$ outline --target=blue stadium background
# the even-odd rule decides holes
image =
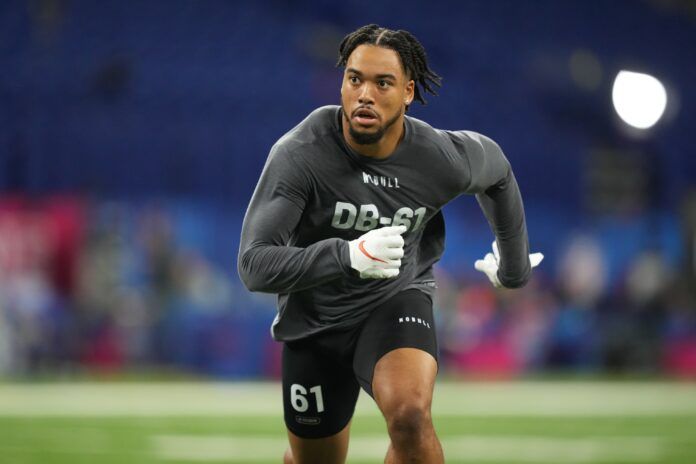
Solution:
[[[278,348],[267,335],[274,312],[274,298],[249,294],[239,283],[235,267],[241,219],[272,143],[317,106],[337,103],[342,70],[334,68],[337,45],[343,35],[368,22],[412,31],[427,49],[432,68],[445,78],[439,95],[410,113],[440,128],[476,130],[493,138],[503,147],[514,168],[524,196],[532,247],[547,257],[529,288],[517,293],[494,293],[473,270],[473,261],[487,252],[492,238],[473,198],[460,198],[447,207],[448,247],[438,270],[441,288],[438,301],[443,359],[449,372],[468,375],[507,376],[559,370],[577,373],[618,372],[696,376],[696,321],[694,251],[696,89],[696,9],[688,2],[646,1],[585,2],[581,1],[345,2],[101,1],[6,1],[0,7],[0,237],[12,236],[22,265],[7,258],[0,286],[0,375],[173,370],[236,378],[278,375]],[[650,73],[665,83],[670,99],[664,120],[644,135],[629,131],[611,107],[612,79],[621,68]],[[38,258],[32,234],[45,233]]]

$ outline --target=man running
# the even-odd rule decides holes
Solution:
[[[538,252],[530,256],[522,199],[510,165],[497,143],[475,132],[440,130],[405,114],[414,100],[425,104],[424,93],[433,93],[441,78],[428,67],[425,50],[411,33],[367,25],[346,36],[340,44],[338,65],[345,68],[341,89],[341,106],[320,107],[278,141],[272,148],[248,208],[243,225],[238,264],[240,276],[250,291],[277,293],[279,311],[272,326],[273,338],[284,343],[282,361],[284,414],[290,445],[284,457],[285,464],[345,463],[351,422],[360,387],[370,394],[385,417],[390,440],[385,463],[443,463],[443,452],[433,427],[430,410],[438,358],[432,303],[435,288],[433,265],[443,254],[445,233],[442,206],[463,193],[475,195],[495,235],[493,251],[474,264],[497,287],[517,288],[525,284],[542,257]]]

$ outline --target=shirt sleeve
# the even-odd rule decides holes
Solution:
[[[277,146],[272,149],[252,197],[243,222],[238,259],[238,271],[242,281],[249,290],[272,293],[290,293],[306,289],[346,275],[350,272],[348,244],[345,240],[334,238],[323,240],[304,248],[288,245],[301,218],[311,191],[311,178],[295,164],[290,153]]]
[[[498,145],[492,140],[480,134],[468,131],[448,132],[455,147],[468,165],[468,169],[463,170],[465,173],[462,186],[464,193],[474,194],[496,238],[500,254],[498,277],[502,285],[508,288],[516,288],[525,285],[531,273],[531,265],[529,259],[529,247],[524,208],[520,191],[509,162]]]

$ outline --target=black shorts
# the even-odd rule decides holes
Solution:
[[[375,365],[382,356],[394,349],[408,347],[416,348],[429,352],[437,361],[438,353],[431,297],[418,290],[405,290],[375,309],[363,323],[355,327],[338,331],[327,331],[303,340],[284,343],[282,369],[284,416],[287,428],[296,435],[303,438],[322,438],[336,434],[346,426],[353,415],[360,387],[372,396],[372,380]]]

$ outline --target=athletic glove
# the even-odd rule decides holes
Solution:
[[[486,275],[495,288],[502,288],[503,286],[498,277],[498,273],[500,258],[497,243],[495,240],[492,244],[493,253],[487,253],[483,260],[476,260],[475,265],[475,269],[486,274]],[[532,268],[536,267],[543,259],[543,253],[532,253],[529,257]]]
[[[401,259],[404,255],[404,240],[401,235],[408,229],[404,226],[390,226],[369,231],[355,240],[349,242],[350,260],[351,267],[359,272],[361,278],[365,279],[369,278],[373,279],[392,278],[398,276],[401,263]]]

